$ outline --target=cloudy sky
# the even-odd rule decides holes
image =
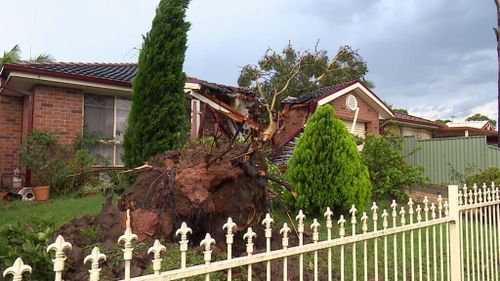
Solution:
[[[189,33],[185,70],[188,75],[215,82],[235,85],[241,66],[256,62],[269,47],[279,50],[290,41],[300,50],[313,48],[318,39],[321,47],[333,55],[340,45],[347,44],[358,50],[368,63],[369,71],[368,78],[376,84],[375,93],[396,108],[406,108],[413,114],[429,118],[463,118],[478,111],[496,119],[497,73],[496,42],[491,28],[497,23],[493,0],[355,0],[191,0],[187,18],[193,24]],[[105,62],[136,62],[143,35],[149,30],[158,0],[0,0],[0,50],[7,50],[20,43],[24,59],[45,52],[50,53],[59,61]]]

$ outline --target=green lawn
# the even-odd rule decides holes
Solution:
[[[28,202],[18,201],[10,202],[0,201],[0,226],[16,222],[23,223],[29,223],[35,221],[45,221],[53,225],[57,228],[73,219],[89,214],[97,214],[101,209],[105,196],[99,195],[92,197],[63,197],[52,199],[46,202]]]

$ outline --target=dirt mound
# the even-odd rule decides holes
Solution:
[[[94,218],[87,216],[73,221],[61,228],[58,233],[63,235],[67,241],[71,241],[73,248],[69,255],[69,268],[65,276],[69,280],[84,280],[88,274],[86,268],[81,266],[84,257],[91,251],[90,244],[99,244],[109,249],[116,248],[118,238],[125,230],[125,210],[130,209],[132,231],[139,236],[139,241],[149,241],[153,239],[161,239],[169,241],[176,241],[175,232],[184,220],[193,231],[189,241],[196,246],[208,231],[218,241],[218,247],[224,248],[225,234],[221,227],[230,216],[238,226],[236,233],[245,231],[248,226],[260,227],[260,222],[268,208],[266,193],[266,180],[261,177],[266,168],[263,156],[258,153],[254,153],[242,162],[242,147],[235,147],[227,152],[224,148],[214,148],[209,158],[207,154],[208,149],[202,145],[183,150],[166,152],[150,160],[149,164],[154,168],[141,172],[133,185],[128,188],[119,201],[117,206],[112,205],[111,198],[106,201],[100,214]],[[135,250],[132,274],[136,276],[142,273],[149,263],[147,255]],[[123,267],[109,272],[103,271],[103,275],[123,277]],[[235,245],[235,253],[245,251],[243,242]],[[98,235],[98,241],[90,241],[92,237]],[[93,236],[92,231],[99,233]]]

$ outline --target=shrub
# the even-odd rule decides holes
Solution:
[[[373,193],[374,199],[381,199],[390,196],[399,200],[406,200],[406,196],[404,190],[406,186],[422,185],[426,183],[426,179],[423,173],[423,167],[415,168],[409,165],[402,155],[401,148],[401,138],[385,138],[372,135],[368,135],[362,153],[362,161],[368,168],[373,188]]]
[[[484,183],[488,185],[489,187],[493,181],[496,185],[500,185],[500,168],[496,167],[491,167],[474,175],[466,177],[465,182],[468,186],[473,186],[474,183],[477,183],[478,186],[480,186]]]
[[[334,110],[330,105],[320,106],[308,121],[303,134],[298,140],[292,156],[289,161],[286,176],[294,185],[294,190],[297,195],[294,201],[290,195],[288,201],[293,207],[302,209],[309,212],[322,211],[328,206],[338,209],[347,210],[354,203],[358,209],[366,206],[370,198],[371,188],[368,171],[361,161],[354,138],[347,130],[342,121],[334,118]]]
[[[90,155],[89,150],[80,144],[85,137],[83,136],[77,139],[74,144],[68,145],[62,144],[58,142],[57,135],[44,131],[36,130],[28,134],[26,141],[20,146],[19,153],[22,162],[33,174],[38,182],[43,185],[50,185],[53,192],[57,194],[63,194],[77,190],[75,188],[95,180],[91,169],[96,163],[96,157]]]
[[[46,248],[51,242],[52,236],[54,231],[54,227],[44,222],[35,222],[37,223],[23,224],[17,223],[4,225],[0,229],[0,272],[3,272],[7,267],[11,266],[16,259],[20,257],[32,267],[33,271],[29,278],[22,280],[40,280],[38,281],[50,280],[53,276],[51,254],[47,253]]]
[[[41,185],[50,185],[55,192],[58,192],[62,190],[66,180],[67,176],[71,174],[72,170],[68,164],[71,158],[71,150],[69,146],[61,145],[58,141],[56,135],[48,132],[35,130],[28,135],[25,143],[21,145],[19,152],[22,162],[34,175]]]

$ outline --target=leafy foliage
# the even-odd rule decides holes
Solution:
[[[90,155],[90,151],[81,144],[89,141],[84,136],[78,138],[73,145],[65,145],[58,142],[57,135],[46,131],[35,130],[27,136],[26,140],[20,147],[19,154],[24,165],[31,170],[34,175],[41,185],[50,185],[53,192],[63,194],[74,191],[78,187],[88,182],[95,180],[91,172],[91,168],[96,164],[96,157]]]
[[[5,225],[0,228],[0,272],[2,272],[8,267],[12,265],[16,258],[20,257],[31,266],[33,270],[30,276],[22,280],[40,280],[38,281],[50,280],[53,276],[51,256],[46,250],[46,246],[51,243],[52,236],[54,231],[54,227],[44,222],[41,221],[28,224],[15,223]]]
[[[21,50],[18,44],[16,44],[12,49],[8,51],[4,51],[2,57],[0,57],[0,65],[13,62],[18,61],[21,59]]]
[[[400,200],[406,200],[406,196],[403,189],[408,186],[421,185],[426,183],[426,179],[423,173],[423,167],[415,168],[409,165],[401,153],[401,138],[385,138],[372,135],[368,135],[365,141],[365,145],[361,154],[363,163],[368,167],[370,177],[373,187],[373,195],[375,199],[382,199],[390,196]]]
[[[124,160],[127,166],[139,166],[150,157],[167,150],[182,147],[186,140],[189,128],[187,117],[186,101],[183,90],[186,78],[183,68],[187,41],[187,34],[190,24],[184,21],[186,11],[189,1],[185,0],[176,1],[172,0],[162,0],[157,8],[151,29],[145,37],[139,58],[138,70],[133,83],[133,101],[128,120],[128,128],[124,140]]]
[[[296,96],[323,87],[359,79],[372,86],[370,81],[365,80],[364,76],[368,71],[366,63],[357,51],[348,46],[342,46],[333,58],[329,57],[326,50],[302,51],[295,50],[289,43],[281,52],[268,49],[262,59],[258,61],[256,65],[251,64],[244,66],[238,79],[239,86],[250,90],[258,94],[261,98],[262,104],[267,113],[261,123],[266,123],[268,127],[264,134],[272,134],[276,129],[277,112],[281,109],[281,100],[287,96]]]
[[[490,168],[470,176],[466,176],[465,183],[469,186],[473,186],[474,183],[481,185],[484,183],[489,186],[493,181],[496,185],[500,185],[500,168],[496,167],[490,167]]]
[[[16,62],[21,60],[21,49],[17,43],[12,49],[8,51],[4,51],[2,56],[0,58],[0,65],[8,63]],[[42,53],[42,54],[29,58],[29,61],[42,63],[43,62],[54,62],[55,58],[51,55],[46,53]]]
[[[399,108],[395,108],[397,109],[392,109],[393,112],[403,113],[404,114],[408,114],[408,110],[407,109]]]
[[[489,121],[492,126],[495,127],[496,127],[497,121],[493,119],[490,119],[488,116],[480,114],[481,113],[477,113],[475,114],[470,116],[465,119],[467,121]]]
[[[324,210],[328,206],[338,209],[347,210],[353,203],[359,208],[365,207],[370,199],[371,187],[367,168],[362,163],[353,137],[347,130],[342,121],[334,118],[334,109],[330,105],[320,106],[307,123],[303,134],[299,139],[289,162],[286,176],[294,185],[294,190],[297,195],[296,199],[288,198],[293,207],[302,209],[309,212]]]
[[[450,122],[452,122],[452,120],[446,119],[438,119],[433,121],[444,125]]]

